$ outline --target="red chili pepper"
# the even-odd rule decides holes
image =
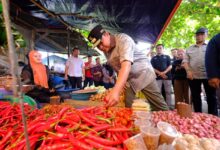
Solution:
[[[123,134],[123,137],[125,140],[129,138],[128,133],[126,132],[121,133]]]
[[[69,134],[69,138],[73,146],[77,147],[83,150],[93,150],[93,148],[88,145],[87,144],[80,141],[75,138],[74,136],[70,135]]]
[[[80,109],[81,112],[90,112],[90,111],[95,109],[97,107],[93,106],[95,107],[89,107]]]
[[[80,114],[80,117],[87,123],[94,126],[98,126],[100,125],[92,121],[86,117],[82,114]]]
[[[36,123],[37,124],[30,126],[32,125],[29,125],[28,132],[29,133],[31,134],[36,128],[43,126],[47,125],[46,124],[45,122],[40,122]]]
[[[112,132],[126,132],[133,131],[131,129],[127,128],[109,128],[111,129],[107,129],[107,131]]]
[[[104,139],[100,137],[94,136],[90,134],[88,134],[87,137],[92,140],[104,145],[110,146],[117,145],[123,143],[120,141],[112,141],[105,139]]]
[[[58,117],[60,119],[63,117],[64,113],[70,109],[69,107],[65,107],[59,112]]]
[[[58,125],[56,125],[55,128],[55,130],[59,132],[60,133],[69,133],[67,128],[62,127]]]
[[[110,128],[112,126],[108,124],[103,124],[105,125],[100,125],[93,128],[91,129],[97,132],[105,130]]]
[[[0,142],[0,145],[2,145],[11,137],[13,133],[13,129],[9,129],[7,134],[5,136]]]
[[[71,148],[72,147],[71,143],[67,142],[59,142],[61,143],[57,143],[50,146],[45,146],[42,148],[39,149],[41,150],[57,150]]]
[[[85,139],[86,142],[95,148],[100,149],[100,148],[104,150],[121,150],[121,149],[113,147],[103,145],[99,143],[93,141],[89,139]]]

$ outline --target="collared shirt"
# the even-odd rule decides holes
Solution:
[[[68,75],[72,77],[82,77],[82,69],[83,71],[84,64],[82,59],[77,57],[77,58],[72,56],[70,57],[69,57],[66,63],[66,65],[69,69],[68,70]]]
[[[139,91],[143,89],[154,80],[156,76],[155,75],[154,71],[148,59],[144,53],[138,49],[137,48],[132,38],[125,34],[124,35],[123,33],[114,35],[115,37],[116,45],[114,49],[109,52],[105,54],[108,60],[108,62],[113,68],[117,73],[119,71],[121,67],[121,63],[124,61],[129,61],[132,63],[131,68],[128,79],[129,84],[135,92]]]
[[[196,79],[207,79],[205,67],[205,55],[207,44],[204,43],[204,44],[200,46],[196,45],[193,45],[191,46],[187,49],[186,54],[184,58],[183,63],[188,63],[190,68],[192,69],[193,74],[193,78]]]
[[[171,60],[169,56],[167,55],[161,54],[163,55],[158,55],[154,56],[151,60],[151,65],[152,63],[153,68],[161,72],[165,71],[171,64]],[[167,80],[171,80],[171,71],[168,71],[170,72],[166,72],[168,73],[166,74],[168,78],[167,79]],[[163,80],[163,78],[157,75],[157,80]]]

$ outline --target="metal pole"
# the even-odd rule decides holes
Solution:
[[[20,79],[18,73],[17,64],[17,60],[15,48],[14,41],[12,34],[11,28],[11,24],[9,16],[9,11],[8,0],[0,0],[2,1],[3,11],[3,15],[5,23],[6,28],[7,38],[9,53],[10,66],[11,72],[13,79],[13,93],[15,97],[19,97],[19,100],[22,113],[22,119],[24,127],[24,132],[26,140],[26,145],[28,150],[30,150],[30,145],[27,132],[27,126],[24,112],[24,108],[22,95],[20,91],[21,91],[21,84]],[[18,84],[18,88],[17,86]]]

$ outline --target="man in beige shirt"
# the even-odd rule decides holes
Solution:
[[[191,46],[187,49],[185,57],[183,61],[185,70],[186,70],[192,97],[192,101],[194,108],[195,112],[202,112],[201,91],[201,84],[203,84],[205,91],[207,99],[208,107],[208,113],[210,114],[217,115],[217,105],[216,94],[215,89],[208,84],[208,82],[205,67],[205,54],[207,45],[205,42],[205,40],[208,34],[208,30],[205,28],[201,28],[199,29],[198,29],[195,35],[196,40],[196,44],[195,44]]]
[[[131,107],[132,101],[135,97],[135,92],[142,91],[149,102],[153,110],[168,110],[168,107],[163,98],[157,85],[155,78],[156,77],[153,69],[148,59],[144,53],[137,49],[136,45],[133,39],[127,35],[122,33],[113,35],[103,29],[101,25],[99,25],[93,28],[88,37],[89,41],[96,47],[100,49],[105,55],[111,67],[118,73],[118,77],[115,85],[110,93],[106,97],[107,102],[107,106],[113,106],[117,104],[119,100],[120,93],[124,88],[127,82],[129,86],[127,86],[126,93],[126,107]]]

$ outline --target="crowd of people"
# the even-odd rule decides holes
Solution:
[[[186,50],[176,48],[171,50],[172,58],[164,53],[164,44],[159,44],[155,46],[156,52],[150,51],[151,57],[150,59],[141,51],[137,48],[135,43],[132,38],[125,34],[118,34],[114,35],[104,30],[101,25],[97,25],[90,33],[88,38],[90,42],[104,53],[107,59],[106,63],[102,64],[98,56],[93,64],[93,57],[88,54],[88,61],[84,62],[79,56],[80,52],[78,48],[72,48],[72,54],[68,59],[66,63],[64,79],[69,81],[72,87],[82,89],[88,86],[94,85],[97,86],[104,86],[106,89],[113,88],[106,98],[108,101],[106,106],[113,106],[117,103],[120,92],[125,89],[126,99],[125,103],[126,107],[131,107],[136,93],[141,91],[148,101],[151,106],[152,110],[163,110],[174,109],[178,102],[184,102],[189,104],[193,104],[194,112],[202,112],[202,102],[201,93],[204,92],[208,106],[208,113],[215,115],[218,115],[217,108],[217,102],[216,89],[218,89],[220,85],[219,56],[219,48],[220,43],[219,34],[214,37],[209,43],[207,48],[206,39],[208,35],[208,30],[205,28],[198,29],[195,33],[195,43]],[[22,72],[22,78],[24,82],[37,85],[35,91],[31,91],[27,94],[34,98],[37,95],[45,98],[45,101],[48,101],[48,97],[44,95],[56,95],[56,93],[50,86],[50,84],[48,68],[42,64],[39,52],[32,50],[29,54],[29,64],[25,66]],[[174,91],[174,95],[175,107],[172,106],[172,88]],[[116,78],[116,72],[117,74],[117,81]]]
[[[210,65],[205,67],[205,60],[208,65],[209,61],[213,62],[213,58],[210,57],[205,59],[205,55],[207,51],[208,55],[213,48],[207,47],[206,39],[208,35],[208,30],[205,28],[201,28],[196,31],[195,36],[195,43],[186,50],[182,49],[172,49],[171,53],[173,57],[171,60],[170,56],[163,54],[164,45],[160,44],[156,45],[156,55],[151,58],[151,63],[154,69],[157,76],[156,80],[158,85],[162,92],[163,91],[162,84],[163,84],[165,94],[164,96],[169,107],[172,108],[171,103],[172,99],[171,94],[173,84],[174,93],[175,107],[178,102],[184,102],[189,104],[193,104],[194,112],[202,112],[202,101],[201,94],[203,94],[206,99],[208,107],[208,113],[215,115],[218,115],[217,108],[217,104],[216,89],[219,85],[215,87],[208,83],[209,79],[209,75],[207,71],[211,70],[212,73],[214,69],[215,74],[219,72],[217,66],[215,67]],[[219,55],[216,55],[219,64],[218,60]]]
[[[88,61],[84,63],[83,61],[84,60],[80,58],[79,55],[80,52],[78,48],[73,48],[72,53],[72,54],[68,59],[66,63],[65,74],[65,79],[70,81],[72,88],[79,88],[81,89],[86,87],[89,86],[95,85],[96,87],[99,86],[103,86],[107,89],[112,88],[114,85],[116,79],[116,75],[113,69],[106,63],[102,65],[99,57],[98,56],[95,60],[96,62],[97,63],[93,64],[93,57],[90,55],[88,55]]]

